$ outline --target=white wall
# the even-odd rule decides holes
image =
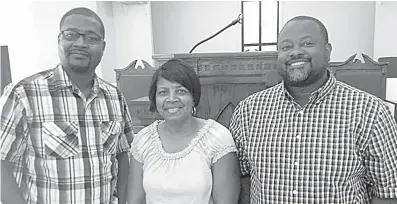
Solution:
[[[57,46],[57,36],[59,32],[59,23],[63,15],[69,10],[75,7],[86,7],[98,13],[104,23],[106,34],[105,39],[107,43],[103,58],[96,71],[97,75],[112,83],[116,82],[114,69],[120,69],[125,67],[135,59],[142,59],[153,65],[152,60],[153,48],[151,26],[151,13],[150,4],[136,5],[127,5],[116,2],[92,1],[44,2],[36,1],[34,2],[13,2],[1,3],[0,8],[0,24],[4,30],[0,33],[0,45],[9,45],[10,57],[10,62],[12,69],[12,77],[13,81],[17,81],[40,71],[52,68],[58,64],[59,60]]]
[[[372,57],[374,52],[374,35],[375,13],[375,2],[345,1],[304,1],[285,1],[280,3],[282,11],[282,15],[280,18],[283,26],[289,19],[299,15],[307,15],[315,17],[324,23],[328,31],[330,43],[333,45],[333,50],[331,56],[331,61],[344,61],[353,54],[359,53],[364,53]],[[359,55],[357,58],[362,59]]]
[[[397,43],[395,39],[397,35],[397,2],[391,2],[382,1],[380,2],[376,2],[375,24],[374,47],[374,59],[378,59],[380,57],[390,57],[397,56]]]
[[[0,44],[4,45],[8,45],[11,70],[13,79],[23,78],[23,77],[35,72],[37,70],[36,63],[39,50],[37,46],[37,38],[33,22],[33,16],[31,10],[31,3],[7,2],[8,6],[3,0],[0,4],[0,25],[2,29],[0,33]],[[20,18],[17,18],[18,14]]]
[[[378,60],[381,57],[397,57],[397,43],[395,39],[397,35],[397,25],[396,21],[397,17],[397,2],[388,2],[382,1],[380,2],[376,2],[375,25],[374,48],[374,59]],[[396,89],[397,85],[397,78],[391,78],[387,80],[387,85],[386,99],[397,102],[397,93]],[[397,67],[392,67],[395,69]]]
[[[125,68],[133,59],[143,59],[152,64],[151,54],[187,53],[198,42],[210,36],[234,20],[241,11],[240,1],[209,1],[163,2],[155,1],[140,5],[127,5],[116,2],[74,1],[62,2],[7,2],[7,6],[1,0],[0,7],[0,24],[2,28],[0,35],[0,44],[9,46],[13,81],[23,78],[39,71],[53,67],[58,63],[57,44],[56,37],[59,31],[59,22],[62,15],[68,10],[74,7],[85,6],[97,12],[105,23],[107,46],[101,63],[97,70],[98,75],[111,82],[115,82],[115,76],[114,69]],[[305,2],[283,1],[280,5],[280,23],[282,27],[291,18],[298,15],[309,15],[319,18],[328,27],[330,41],[333,45],[331,61],[343,61],[353,54],[362,52],[376,59],[381,56],[397,56],[393,40],[397,33],[394,21],[397,17],[397,2],[330,2],[326,1],[312,2]],[[239,52],[241,48],[241,25],[237,24],[209,41],[199,46],[194,52]]]
[[[152,8],[153,37],[154,47],[154,54],[188,53],[195,44],[208,37],[214,34],[238,17],[241,12],[240,1],[166,1],[162,2],[158,1],[152,1]],[[237,24],[222,33],[211,40],[201,45],[194,50],[194,53],[207,52],[241,52],[241,25]]]
[[[152,2],[152,10],[154,54],[187,53],[198,42],[210,36],[225,26],[238,16],[241,10],[239,1],[201,2],[191,1],[189,2]],[[333,47],[333,51],[331,57],[331,61],[343,61],[352,55],[358,53],[364,53],[372,57],[374,52],[374,46],[375,2],[352,2],[344,1],[338,2],[320,1],[316,2],[300,1],[284,1],[280,3],[280,25],[281,27],[291,18],[298,15],[309,15],[317,18],[325,24],[329,32],[329,37]],[[199,46],[194,52],[239,52],[241,49],[241,25],[238,24],[209,41]],[[361,59],[361,55],[357,57]]]
[[[153,65],[152,55],[153,55],[152,31],[151,26],[151,6],[149,1],[149,3],[133,5],[127,5],[112,1],[114,18],[114,27],[116,35],[116,39],[115,43],[117,48],[116,52],[117,54],[114,59],[113,64],[116,69],[124,68],[134,60],[144,60]]]
[[[108,1],[97,1],[96,5],[96,9],[97,14],[101,17],[105,27],[105,37],[106,45],[104,53],[100,64],[96,71],[97,75],[101,76],[102,78],[111,82],[115,82],[115,74],[114,69],[116,69],[115,60],[117,56],[116,35],[113,14],[113,9],[112,2]]]
[[[37,72],[55,67],[59,61],[57,46],[57,36],[59,32],[59,23],[63,14],[74,7],[83,6],[96,11],[96,2],[85,2],[81,1],[77,2],[72,1],[66,2],[25,2],[21,1],[15,2],[8,1],[6,6],[0,6],[4,10],[0,12],[1,18],[5,20],[1,22],[2,32],[5,36],[1,36],[2,44],[9,45],[10,59],[10,63],[13,82],[20,80]]]

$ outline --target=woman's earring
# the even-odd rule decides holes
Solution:
[[[197,110],[195,109],[197,108],[193,106],[192,111],[192,115],[195,116],[196,116]]]

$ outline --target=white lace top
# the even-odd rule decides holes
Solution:
[[[212,119],[208,119],[198,133],[198,135],[192,139],[188,146],[180,152],[172,153],[168,153],[164,151],[158,132],[158,125],[161,121],[156,121],[139,132],[134,139],[131,150],[132,155],[135,159],[143,164],[143,186],[146,193],[146,200],[147,204],[212,204],[211,194],[212,190],[212,175],[211,166],[219,159],[228,153],[237,151],[231,134],[227,128]]]

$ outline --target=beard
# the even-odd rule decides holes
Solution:
[[[76,57],[69,55],[68,58],[68,64],[71,69],[72,70],[76,73],[84,73],[90,70],[90,64],[91,60],[90,57],[80,57],[82,58]]]
[[[313,69],[312,63],[310,62],[309,62],[302,67],[293,68],[286,66],[288,65],[283,65],[282,67],[279,71],[280,76],[283,78],[285,84],[290,86],[301,87],[306,86],[312,84],[320,79],[323,75],[325,71],[325,69]]]
[[[70,69],[74,71],[76,73],[85,73],[89,70],[89,66],[83,66],[72,64],[69,63],[69,65]]]

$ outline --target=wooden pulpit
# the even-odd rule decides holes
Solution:
[[[193,66],[200,80],[202,87],[201,99],[197,111],[197,116],[206,119],[211,118],[228,127],[233,110],[240,101],[251,94],[278,84],[281,80],[276,69],[277,52],[241,52],[237,53],[207,53],[156,55],[152,56],[155,61],[154,68],[144,61],[142,63],[146,66],[136,68],[136,59],[127,68],[116,70],[117,82],[118,86],[127,99],[136,130],[137,132],[143,127],[148,125],[155,120],[162,117],[149,111],[148,90],[152,75],[156,69],[170,59],[181,59]],[[386,86],[387,63],[381,63],[373,61],[367,55],[363,54],[364,62],[355,59],[355,55],[353,55],[343,62],[330,62],[330,69],[337,79],[384,99],[386,92]]]
[[[11,77],[10,62],[9,57],[8,46],[0,46],[0,94],[2,94],[5,87],[6,86],[10,83],[11,83]]]

